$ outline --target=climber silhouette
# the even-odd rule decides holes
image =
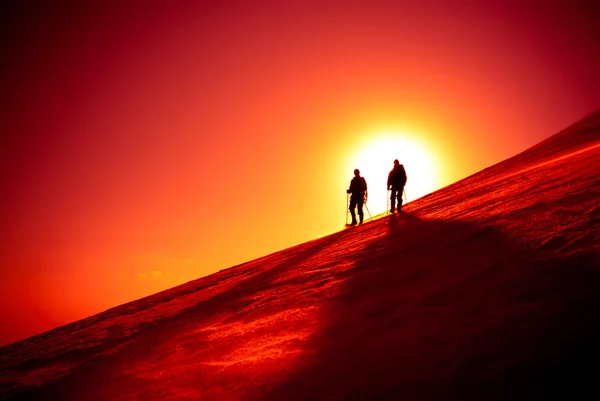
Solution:
[[[360,176],[360,172],[357,168],[353,171],[355,176],[351,180],[349,189],[347,191],[348,194],[351,194],[350,204],[349,208],[352,218],[351,226],[357,224],[355,209],[358,209],[358,214],[360,223],[363,224],[363,207],[365,196],[367,193],[367,184],[365,178]]]
[[[407,179],[406,172],[403,165],[399,163],[397,158],[394,162],[394,167],[390,172],[388,176],[387,184],[388,190],[391,190],[390,201],[391,199],[391,207],[390,212],[394,214],[396,198],[398,198],[398,211],[401,211],[402,207],[402,195]]]

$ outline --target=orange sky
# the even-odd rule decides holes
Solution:
[[[160,6],[65,7],[42,5],[3,13],[4,47],[2,165],[0,319],[1,345],[343,228],[347,189],[354,167],[368,171],[373,153],[363,153],[374,142],[416,144],[429,161],[432,177],[428,182],[422,169],[406,163],[409,199],[448,184],[517,153],[556,132],[600,106],[599,11],[572,1],[567,6],[546,2],[464,2],[460,5],[440,1],[350,2],[269,2],[219,1]],[[385,185],[370,186],[371,212],[385,210]],[[366,182],[375,182],[392,167],[393,158],[373,173]]]

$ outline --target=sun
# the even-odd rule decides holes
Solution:
[[[437,167],[431,152],[427,147],[412,136],[401,133],[392,132],[381,134],[364,141],[356,151],[356,155],[352,160],[352,165],[347,167],[350,174],[355,167],[360,170],[361,176],[365,177],[368,187],[368,200],[367,205],[372,216],[386,211],[389,193],[387,189],[387,176],[393,166],[393,162],[396,158],[404,165],[408,178],[405,190],[405,194],[408,201],[416,199],[437,189],[436,173]]]

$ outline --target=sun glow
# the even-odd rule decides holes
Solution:
[[[356,155],[348,169],[349,175],[354,168],[358,168],[368,184],[368,200],[367,205],[372,216],[386,211],[389,194],[387,190],[387,179],[389,171],[393,168],[393,160],[397,159],[404,165],[408,178],[405,190],[406,197],[409,202],[437,189],[437,167],[430,150],[421,143],[402,133],[386,133],[367,140],[356,150]]]

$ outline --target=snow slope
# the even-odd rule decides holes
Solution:
[[[600,230],[600,110],[517,156],[407,205],[408,213],[386,217],[237,266],[5,347],[0,348],[0,399],[78,400],[184,399],[205,400],[503,400],[600,399],[600,387],[595,385],[600,369]]]

